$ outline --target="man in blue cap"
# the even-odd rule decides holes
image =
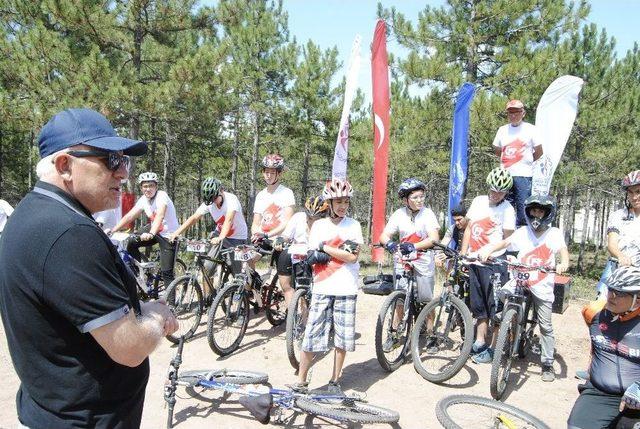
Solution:
[[[121,181],[129,176],[130,156],[143,155],[147,150],[144,142],[119,137],[107,119],[91,109],[68,109],[57,114],[42,128],[38,141],[41,159],[37,167],[38,181],[32,191],[17,205],[4,230],[0,246],[0,310],[11,357],[21,384],[16,396],[17,411],[21,425],[31,428],[70,428],[74,427],[137,428],[140,424],[149,369],[148,355],[153,351],[163,336],[175,332],[178,323],[164,302],[139,303],[134,280],[108,238],[91,218],[92,213],[115,207],[119,202]]]

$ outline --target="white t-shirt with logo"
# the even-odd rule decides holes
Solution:
[[[152,223],[156,215],[159,206],[166,205],[167,208],[159,231],[157,232],[163,237],[167,237],[177,230],[179,226],[175,208],[173,203],[165,191],[158,190],[155,196],[151,201],[145,196],[140,197],[133,208],[143,210],[151,223]]]
[[[208,205],[202,203],[195,212],[201,216],[207,213],[211,215],[216,225],[216,231],[220,232],[224,223],[227,212],[231,210],[236,212],[235,213],[232,224],[227,236],[228,238],[245,240],[247,238],[248,230],[239,199],[233,194],[227,192],[223,192],[223,201],[219,209],[215,203]]]
[[[541,145],[541,141],[535,125],[525,122],[521,122],[520,126],[514,127],[510,124],[503,125],[498,129],[492,145],[501,149],[501,166],[509,171],[512,176],[532,177],[533,173],[533,157],[534,147]]]
[[[268,232],[279,226],[284,220],[284,208],[295,205],[295,198],[292,190],[280,184],[273,193],[268,192],[266,188],[259,192],[256,196],[253,212],[262,215],[261,226],[262,232]]]
[[[337,296],[348,296],[357,294],[358,286],[359,262],[348,263],[332,257],[328,264],[314,264],[313,269],[313,293]],[[359,222],[349,217],[344,217],[337,226],[328,218],[318,219],[312,226],[309,237],[309,247],[313,249],[318,247],[319,243],[324,241],[326,245],[338,247],[348,239],[362,245],[363,241],[361,227]]]
[[[283,238],[297,244],[308,244],[309,230],[307,220],[307,216],[306,212],[302,211],[296,213],[291,217],[286,226],[282,234]]]
[[[553,227],[547,229],[540,237],[536,237],[532,230],[528,226],[524,226],[517,229],[510,238],[511,245],[510,249],[517,251],[517,260],[524,264],[534,266],[547,267],[551,269],[555,268],[556,262],[556,256],[559,251],[566,246],[563,234],[560,229]],[[512,281],[520,281],[524,287],[529,287],[532,293],[543,301],[550,302],[554,302],[554,292],[555,274],[534,270],[532,271],[513,271],[511,274]]]
[[[512,206],[505,200],[495,206],[490,206],[488,195],[482,195],[474,198],[466,216],[469,220],[467,228],[470,228],[469,251],[470,255],[475,255],[477,251],[487,244],[500,242],[503,238],[503,230],[515,230],[515,212]],[[500,256],[505,250],[501,250],[491,254],[494,257]]]
[[[434,213],[430,208],[423,207],[416,215],[413,220],[408,208],[401,208],[395,211],[390,217],[384,229],[385,234],[391,236],[398,232],[400,242],[417,243],[428,238],[428,232],[434,230],[439,230],[440,226]],[[433,250],[418,251],[417,258],[413,261],[414,269],[422,276],[433,275],[435,268]],[[396,270],[402,269],[402,262],[396,261]]]
[[[640,265],[640,217],[634,215],[634,212],[625,208],[615,211],[610,217],[606,233],[615,232],[619,233],[619,238],[618,247],[624,254],[630,257],[634,265]]]
[[[0,232],[2,232],[5,226],[6,222],[8,218],[12,213],[13,212],[13,208],[11,206],[7,201],[0,199]]]

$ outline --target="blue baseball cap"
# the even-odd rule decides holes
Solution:
[[[82,144],[107,151],[121,151],[125,154],[135,156],[143,155],[148,151],[146,142],[134,140],[117,136],[113,127],[106,117],[94,110],[85,108],[73,108],[64,110],[53,116],[43,127],[38,138],[40,156],[44,157],[66,148],[77,145]]]

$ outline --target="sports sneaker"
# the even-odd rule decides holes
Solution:
[[[291,384],[286,384],[286,387],[290,388],[293,391],[299,393],[307,393],[308,391],[308,387],[309,383],[307,382],[302,382],[298,381],[298,382]]]
[[[472,357],[472,361],[477,364],[482,363],[491,363],[493,359],[493,350],[490,348],[486,348],[485,350],[477,354]]]
[[[542,381],[547,382],[553,382],[555,379],[555,373],[552,365],[543,365],[542,368],[542,373],[541,377]]]
[[[327,391],[329,393],[337,395],[341,395],[344,393],[343,392],[340,385],[337,381],[330,380],[328,384]]]
[[[427,354],[435,354],[439,351],[437,339],[432,337],[428,340],[427,341],[426,346],[426,350]]]
[[[391,332],[387,337],[387,338],[383,344],[382,348],[383,352],[387,353],[390,352],[396,348],[400,345],[400,343],[397,338],[395,332]]]

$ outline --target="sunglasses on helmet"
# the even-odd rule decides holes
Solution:
[[[123,165],[128,172],[131,163],[130,156],[121,154],[117,152],[110,152],[94,150],[72,150],[66,152],[68,155],[79,158],[86,157],[97,157],[102,159],[106,159],[106,166],[111,171],[117,171]]]

